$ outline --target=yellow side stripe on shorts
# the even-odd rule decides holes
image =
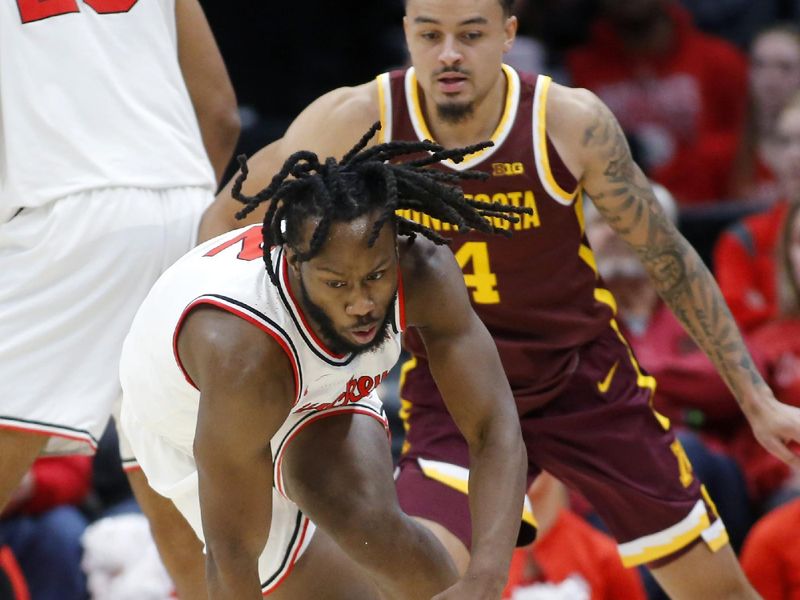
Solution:
[[[716,506],[706,488],[704,484],[701,484],[701,493],[703,498],[711,509],[715,516],[719,517],[719,513]]]
[[[712,552],[716,552],[727,544],[729,543],[729,536],[722,520],[718,518],[712,525],[703,531],[701,535],[709,548]]]
[[[618,337],[626,347],[629,357],[637,375],[637,386],[644,388],[649,389],[651,393],[651,401],[656,389],[656,381],[654,377],[642,373],[639,365],[635,358],[632,350],[629,344],[621,332],[615,318],[610,321],[611,328],[616,332]]]
[[[609,306],[612,310],[612,314],[616,315],[617,311],[617,305],[612,293],[608,289],[596,287],[594,291],[594,296],[596,300]]]
[[[597,277],[598,271],[595,258],[592,251],[590,247],[585,244],[580,244],[579,249],[579,256],[592,270]]]
[[[710,521],[703,500],[698,500],[691,512],[680,522],[660,532],[648,535],[626,543],[619,544],[618,548],[624,567],[633,567],[665,557],[684,547],[703,534],[704,530],[709,529]]]
[[[469,472],[466,468],[447,463],[418,458],[417,461],[424,474],[429,478],[439,482],[468,496],[468,484]],[[523,521],[538,529],[538,525],[532,510],[529,499],[525,495],[522,517]]]

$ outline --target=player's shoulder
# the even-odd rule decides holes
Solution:
[[[400,247],[400,266],[404,280],[410,283],[436,278],[438,272],[446,262],[452,259],[452,253],[446,245],[439,245],[419,234],[413,241],[406,238],[401,238],[399,243]]]
[[[372,81],[358,86],[337,88],[321,96],[306,108],[293,122],[280,142],[280,146],[287,151],[293,151],[300,148],[313,151],[323,156],[339,156],[349,150],[369,128],[372,124],[380,119],[377,83]]]
[[[593,92],[587,89],[567,86],[552,82],[548,91],[547,106],[547,121],[548,127],[554,126],[573,127],[577,124],[589,122],[604,113],[611,114],[600,98]]]
[[[330,123],[336,130],[348,126],[366,130],[369,126],[380,118],[380,110],[377,84],[374,80],[357,86],[337,88],[325,94],[319,98],[306,109],[306,113],[312,112],[318,121]]]
[[[576,179],[580,179],[588,164],[596,158],[595,148],[599,145],[604,145],[615,138],[616,122],[612,113],[594,93],[586,89],[569,87],[552,82],[548,92],[546,108],[546,128],[548,136],[567,167]]]
[[[181,358],[189,370],[195,372],[200,379],[238,383],[253,382],[260,383],[291,372],[285,351],[270,333],[235,314],[212,306],[200,305],[189,312],[182,327],[178,341]]]
[[[453,253],[447,245],[438,245],[419,234],[412,242],[404,239],[400,239],[400,263],[406,307],[407,320],[410,325],[425,325],[435,321],[441,321],[445,316],[442,311],[447,309],[448,315],[458,312],[460,294],[465,294],[462,273],[455,260]]]

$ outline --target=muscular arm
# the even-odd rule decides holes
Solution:
[[[485,584],[486,597],[498,597],[506,581],[511,554],[519,528],[525,485],[526,460],[516,407],[493,340],[470,306],[461,271],[447,248],[433,248],[430,242],[418,240],[403,257],[404,276],[409,323],[418,327],[425,343],[432,373],[449,411],[469,445],[470,458],[469,498],[473,532],[471,559],[463,581],[475,580],[476,585]]]
[[[658,292],[701,349],[707,354],[734,395],[762,444],[777,456],[788,462],[800,462],[786,445],[793,439],[800,439],[800,414],[777,402],[757,370],[715,281],[696,252],[665,215],[655,197],[645,176],[633,161],[625,138],[616,120],[604,104],[589,92],[554,86],[548,104],[548,126],[562,155],[570,157],[570,169],[581,174],[583,186],[605,219],[639,256]]]
[[[269,441],[289,412],[294,394],[294,385],[288,360],[278,346],[268,335],[237,317],[212,308],[199,307],[190,314],[179,337],[179,353],[189,375],[201,391],[199,412],[194,445],[194,452],[198,470],[201,516],[207,551],[206,572],[210,600],[261,599],[261,587],[258,572],[258,558],[266,545],[271,517],[272,462]]]
[[[197,0],[176,0],[176,18],[178,34],[178,55],[181,68],[199,124],[205,148],[214,170],[218,185],[231,158],[240,130],[236,98],[223,61],[202,9]]]
[[[243,186],[243,194],[253,195],[266,187],[290,155],[300,150],[306,150],[316,153],[322,161],[329,156],[340,158],[350,149],[379,117],[377,88],[374,82],[351,88],[342,88],[332,91],[316,100],[301,113],[290,126],[283,137],[258,151],[248,162],[249,175]],[[234,216],[243,206],[231,196],[233,179],[219,192],[214,203],[207,209],[200,227],[199,241],[204,241],[227,231],[249,224],[261,222],[267,207],[266,203],[242,221],[237,221]]]

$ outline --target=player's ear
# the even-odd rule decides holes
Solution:
[[[296,273],[294,274],[299,274],[299,266],[298,253],[293,247],[288,244],[284,244],[284,250],[288,266]]]
[[[506,39],[504,43],[504,54],[511,50],[517,31],[518,27],[518,22],[517,17],[512,15],[506,19],[505,23],[504,28]]]

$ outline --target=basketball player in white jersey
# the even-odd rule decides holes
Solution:
[[[470,307],[458,266],[438,233],[395,216],[396,208],[410,207],[454,227],[494,231],[484,215],[515,222],[518,209],[468,202],[453,182],[476,175],[469,171],[451,178],[427,166],[449,157],[457,161],[481,146],[445,151],[431,143],[385,144],[362,152],[376,126],[338,163],[304,151],[292,155],[267,188],[246,200],[245,215],[264,201],[274,200],[263,224],[240,229],[206,242],[179,260],[159,279],[136,315],[122,353],[122,427],[151,486],[174,503],[205,544],[208,591],[212,599],[255,600],[265,593],[278,600],[310,599],[500,599],[519,525],[524,487],[521,436],[512,397],[493,342]],[[427,530],[400,510],[394,487],[387,422],[376,389],[400,355],[400,334],[407,324],[420,328],[449,410],[469,443],[472,462],[471,495],[476,559],[461,580],[443,546]],[[416,162],[392,163],[410,153]]]
[[[4,505],[34,459],[42,452],[93,453],[120,392],[118,364],[122,342],[138,305],[161,272],[194,245],[197,225],[231,156],[239,128],[234,94],[217,46],[197,0],[10,0],[0,3],[0,319],[0,508]],[[134,473],[137,495],[144,478]]]

